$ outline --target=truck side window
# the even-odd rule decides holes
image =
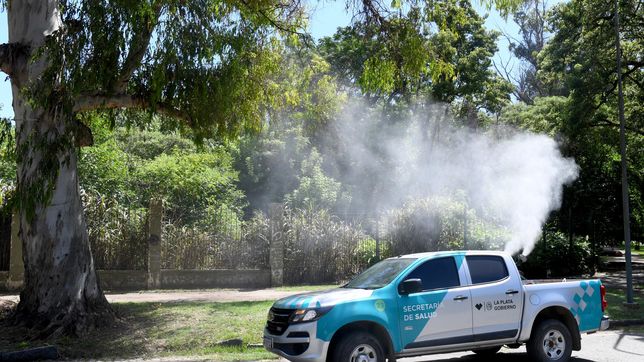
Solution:
[[[460,286],[460,282],[457,268],[453,257],[446,257],[442,258],[432,259],[425,262],[412,271],[405,279],[419,278],[422,282],[424,291],[438,289],[443,289]]]
[[[487,283],[501,280],[509,276],[506,264],[503,258],[498,256],[466,256],[466,260],[468,265],[473,284]]]

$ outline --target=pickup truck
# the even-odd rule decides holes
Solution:
[[[493,356],[503,345],[516,349],[524,343],[530,357],[537,361],[567,361],[573,350],[581,350],[581,333],[591,333],[608,328],[609,320],[603,313],[606,307],[605,290],[600,280],[580,280],[532,282],[524,280],[510,255],[502,252],[480,251],[453,251],[410,254],[386,259],[374,265],[340,288],[325,291],[299,294],[276,301],[268,313],[268,320],[264,332],[264,348],[292,361],[371,362],[394,361],[398,358],[430,354],[471,350],[480,355]]]

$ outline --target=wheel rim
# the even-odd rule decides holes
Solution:
[[[365,344],[361,344],[356,346],[352,352],[350,358],[350,362],[377,362],[377,355],[375,350],[372,346]]]
[[[566,347],[566,343],[565,339],[563,335],[560,331],[552,329],[548,331],[545,335],[543,341],[543,350],[546,357],[550,360],[557,360],[561,358],[564,354]]]

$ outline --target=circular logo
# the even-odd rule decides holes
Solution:
[[[385,310],[385,302],[382,300],[377,300],[375,303],[375,307],[377,311],[382,312],[386,311]]]

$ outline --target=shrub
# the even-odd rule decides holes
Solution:
[[[526,261],[517,263],[527,278],[563,277],[578,276],[586,274],[594,274],[592,258],[588,241],[586,237],[573,237],[572,249],[567,235],[561,232],[546,233],[546,242],[540,241],[532,252],[528,256]]]
[[[507,236],[503,228],[494,223],[481,218],[473,209],[465,208],[465,204],[446,197],[432,197],[408,202],[403,207],[393,210],[386,215],[385,226],[385,237],[391,244],[392,253],[396,255],[420,252],[463,249],[501,249]],[[467,245],[464,245],[464,212],[467,212]]]

